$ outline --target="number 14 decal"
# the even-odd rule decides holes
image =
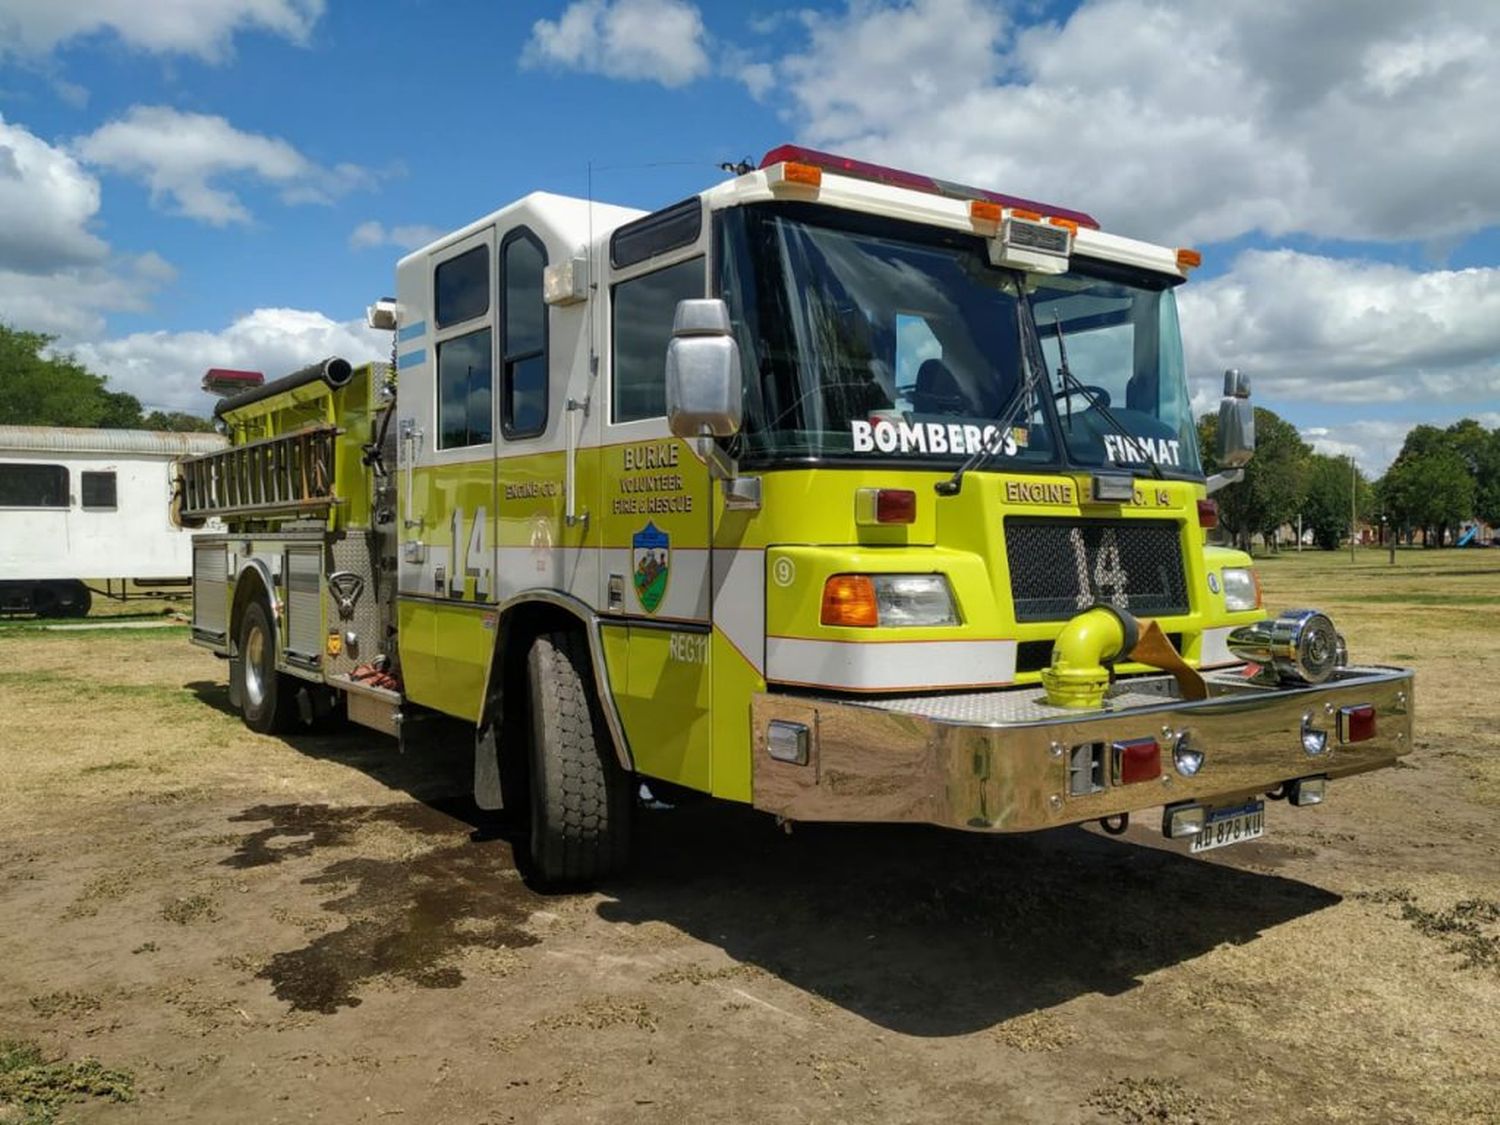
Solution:
[[[473,578],[475,582],[474,596],[477,601],[489,597],[491,569],[484,545],[486,518],[486,509],[481,506],[476,510],[469,534],[465,537],[465,516],[462,508],[455,508],[451,518],[451,562],[448,579],[448,595],[455,598],[464,598],[466,578]]]
[[[1090,567],[1087,546],[1081,529],[1076,527],[1070,531],[1069,541],[1073,550],[1078,592],[1075,605],[1081,610],[1093,605],[1099,596],[1109,591],[1108,601],[1122,610],[1128,608],[1127,578],[1121,560],[1114,528],[1103,529],[1097,552]]]

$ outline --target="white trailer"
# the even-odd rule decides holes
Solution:
[[[82,616],[88,612],[94,591],[120,597],[133,587],[187,587],[192,572],[191,533],[173,525],[170,513],[175,461],[221,449],[226,440],[217,434],[0,425],[0,612],[32,612],[47,616]]]

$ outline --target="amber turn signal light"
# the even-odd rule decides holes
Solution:
[[[874,627],[878,624],[878,608],[874,584],[868,575],[834,575],[827,579],[823,593],[820,618],[823,626]]]

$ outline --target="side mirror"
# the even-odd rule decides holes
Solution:
[[[1250,378],[1235,369],[1225,371],[1224,382],[1224,396],[1220,403],[1217,437],[1217,456],[1222,468],[1240,469],[1252,459],[1255,447],[1255,423],[1253,407],[1250,401]]]
[[[685,439],[703,436],[726,437],[739,433],[742,419],[742,378],[738,345],[732,334],[727,306],[721,299],[685,299],[677,304],[673,332],[666,356],[666,410],[670,432]]]

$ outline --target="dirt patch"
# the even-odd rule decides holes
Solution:
[[[1495,597],[1500,555],[1403,556],[1394,570],[1311,554],[1264,565],[1269,602],[1327,606],[1359,660],[1418,664],[1418,748],[1403,768],[1336,782],[1318,809],[1269,806],[1265,840],[1195,859],[1160,839],[1146,815],[1120,839],[1087,829],[1024,837],[992,837],[900,827],[797,826],[790,836],[748,810],[708,802],[641,813],[637,867],[596,894],[539,896],[516,873],[507,820],[482,818],[467,796],[473,762],[462,736],[417,753],[356,729],[270,738],[249,733],[228,710],[223,665],[168,629],[64,635],[8,631],[0,641],[0,745],[10,752],[0,776],[0,1032],[31,1043],[32,1088],[54,1093],[78,1077],[90,1102],[45,1109],[52,1116],[131,1122],[322,1120],[586,1121],[1177,1121],[1489,1123],[1500,1083],[1500,975],[1493,962],[1500,895],[1500,730],[1473,718],[1495,710],[1500,632],[1474,628],[1457,647],[1445,598]],[[134,1076],[130,1105],[112,1102],[119,1083],[73,1065],[95,1055],[101,1070]]]
[[[343,927],[317,937],[308,945],[273,955],[256,976],[269,982],[275,996],[296,1010],[326,1013],[362,1004],[361,989],[371,981],[396,979],[425,989],[457,989],[465,979],[456,959],[468,949],[511,950],[536,944],[538,939],[524,927],[539,898],[516,877],[496,877],[487,852],[466,843],[432,850],[412,860],[347,859],[332,864],[305,883],[334,891],[322,909],[345,918]]]

